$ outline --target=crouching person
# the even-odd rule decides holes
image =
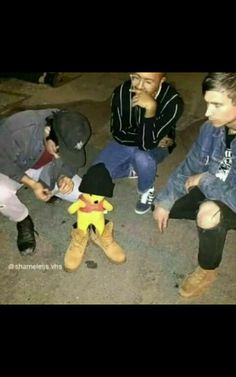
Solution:
[[[22,255],[33,254],[36,249],[36,245],[34,224],[28,209],[18,198],[17,192],[23,185],[32,189],[36,198],[47,203],[53,195],[71,202],[76,200],[81,179],[77,174],[79,168],[85,164],[85,152],[84,147],[90,138],[91,130],[88,120],[81,114],[77,112],[61,111],[57,109],[48,109],[46,110],[28,110],[17,113],[0,121],[0,213],[16,223],[18,233],[17,242],[18,249]]]
[[[179,292],[181,296],[188,298],[199,295],[216,279],[221,261],[227,232],[230,229],[236,229],[236,73],[209,73],[203,82],[202,88],[207,107],[206,115],[208,119],[201,128],[199,136],[185,159],[177,168],[170,177],[166,187],[156,196],[155,201],[154,219],[157,221],[159,229],[162,233],[167,227],[169,218],[196,220],[197,224],[199,239],[198,265],[195,271],[186,277],[181,286]]]

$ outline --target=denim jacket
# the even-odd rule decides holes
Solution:
[[[218,171],[220,163],[224,156],[226,146],[225,139],[225,127],[216,128],[208,121],[202,125],[198,138],[194,143],[186,158],[176,169],[169,178],[167,184],[161,192],[157,194],[155,201],[155,205],[170,210],[176,201],[188,193],[184,185],[188,177],[201,173],[206,172],[200,180],[199,187],[201,191],[207,199],[221,201],[236,213],[236,139],[235,137],[231,143],[232,155],[232,166],[225,182],[216,177],[215,175]]]

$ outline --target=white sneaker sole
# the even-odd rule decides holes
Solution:
[[[146,211],[142,211],[142,212],[136,209],[135,210],[136,215],[137,214],[141,214],[139,215],[145,214],[151,210],[151,207],[149,207]]]

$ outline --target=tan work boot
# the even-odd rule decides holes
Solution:
[[[77,270],[81,263],[83,258],[88,241],[88,232],[84,233],[82,230],[78,229],[73,229],[71,233],[71,237],[72,239],[64,257],[64,269],[68,272],[73,272]]]
[[[195,271],[187,276],[182,283],[180,289],[179,288],[179,293],[182,297],[189,298],[191,297],[200,295],[216,278],[218,273],[216,269],[212,270],[207,270],[203,269],[199,266],[198,266]]]
[[[113,224],[112,222],[108,222],[105,226],[102,236],[99,235],[99,233],[91,229],[90,234],[91,240],[102,249],[111,262],[115,263],[120,264],[126,261],[126,256],[124,250],[114,241],[112,233],[113,231]]]

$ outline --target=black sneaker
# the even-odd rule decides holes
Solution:
[[[30,216],[28,215],[23,221],[19,222],[17,222],[17,228],[18,232],[17,243],[18,248],[22,256],[23,255],[29,255],[35,253],[36,243],[35,237],[34,233],[36,232],[34,229],[34,225],[32,220]]]
[[[150,210],[154,208],[153,202],[154,200],[154,187],[152,187],[144,193],[140,195],[140,197],[136,205],[135,212],[135,213],[140,214],[144,214],[148,212]]]

